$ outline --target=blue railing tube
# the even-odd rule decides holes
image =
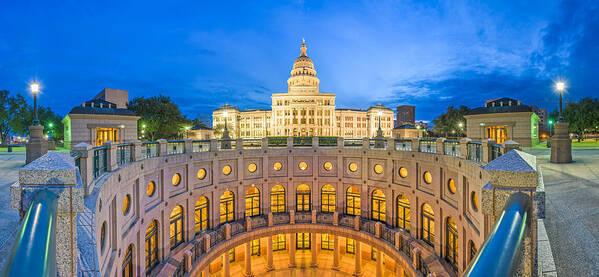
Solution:
[[[42,190],[35,193],[20,230],[5,268],[1,276],[34,276],[57,277],[56,264],[56,239],[57,195],[49,190]]]
[[[521,259],[521,247],[526,233],[529,229],[531,200],[529,196],[523,193],[516,193],[509,197],[491,233],[463,275],[465,277],[497,277],[512,276],[520,265]]]

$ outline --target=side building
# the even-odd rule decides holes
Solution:
[[[523,104],[518,100],[507,98],[502,98],[486,101],[485,106],[473,109],[465,116],[466,120],[466,129],[467,137],[477,140],[488,139],[492,139],[501,144],[509,139],[515,141],[526,147],[530,147],[539,143],[539,125],[540,119],[534,111],[533,107]]]
[[[225,105],[213,111],[213,128],[216,137],[221,137],[225,124],[232,138],[259,138],[273,136],[339,136],[349,138],[375,137],[380,124],[384,137],[392,137],[394,111],[380,104],[366,110],[358,109],[344,109],[336,108],[336,97],[334,93],[323,93],[318,90],[320,81],[316,76],[316,72],[313,61],[307,56],[307,48],[304,42],[300,48],[300,55],[293,64],[290,77],[287,81],[288,92],[271,94],[272,102],[271,110],[259,109],[253,109],[241,111],[236,107],[229,105]]]
[[[133,112],[127,109],[128,95],[128,91],[106,88],[90,100],[84,102],[79,106],[73,108],[65,117],[62,121],[64,126],[64,138],[65,148],[69,149],[73,146],[83,142],[95,146],[99,146],[108,141],[113,141],[119,143],[126,142],[137,139],[137,122],[140,117]]]

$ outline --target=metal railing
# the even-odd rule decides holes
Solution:
[[[412,141],[408,139],[395,139],[395,150],[400,151],[412,151]]]
[[[210,151],[210,140],[196,140],[192,141],[192,150],[194,153],[197,152],[205,152]]]
[[[336,147],[337,145],[337,137],[319,137],[318,139],[319,147]]]
[[[159,143],[157,142],[143,142],[141,146],[142,158],[145,159],[156,157],[159,155]]]
[[[385,139],[374,138],[369,140],[369,148],[372,149],[377,149],[382,150],[387,149],[387,140]]]
[[[58,196],[54,193],[47,190],[39,190],[33,197],[32,202],[28,210],[6,265],[1,276],[36,276],[53,277],[57,276],[56,245],[57,209]]]
[[[419,152],[426,153],[436,153],[436,140],[434,139],[422,139],[420,140],[419,141]]]
[[[117,150],[116,154],[117,158],[117,163],[119,166],[133,161],[134,159],[133,144],[131,143],[125,143],[121,144],[117,144]]]
[[[168,141],[167,144],[167,155],[171,155],[180,154],[184,153],[184,141]]]
[[[473,260],[465,272],[463,276],[468,277],[488,276],[495,277],[513,276],[519,266],[525,233],[530,231],[530,215],[531,200],[529,196],[522,192],[513,194],[509,197],[490,234]]]
[[[458,140],[445,140],[443,143],[444,155],[446,155],[456,157],[460,157],[461,150],[460,148],[460,144]]]
[[[269,137],[267,138],[268,142],[268,147],[276,148],[281,147],[287,147],[287,137]]]
[[[312,145],[312,138],[310,137],[293,137],[293,146],[296,147],[311,147]]]
[[[262,146],[262,140],[260,139],[243,139],[243,148],[246,149],[260,149]]]
[[[106,172],[107,166],[107,148],[104,146],[101,146],[93,148],[93,173],[94,179]]]
[[[494,160],[501,156],[502,154],[502,146],[498,144],[492,144],[490,147],[490,161]]]
[[[344,139],[344,148],[362,148],[363,144],[363,140],[361,139]]]
[[[472,141],[467,144],[468,155],[467,156],[468,160],[470,160],[480,164],[482,161],[483,156],[482,153],[482,143],[480,142],[476,142]]]

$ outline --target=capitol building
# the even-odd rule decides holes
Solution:
[[[391,137],[392,133],[394,115],[393,110],[382,105],[373,106],[365,110],[336,108],[335,93],[323,93],[319,91],[320,81],[317,76],[313,61],[308,57],[305,42],[300,46],[300,55],[295,61],[292,68],[290,77],[287,81],[288,89],[287,93],[272,93],[272,110],[254,109],[241,111],[236,107],[229,105],[225,105],[213,111],[213,128],[218,138],[226,125],[232,138],[259,138],[273,136],[335,136],[349,138],[375,137],[380,124],[384,137]]]

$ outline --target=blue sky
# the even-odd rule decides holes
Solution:
[[[551,109],[555,108],[557,97],[550,86],[561,75],[568,81],[569,89],[565,100],[577,100],[586,96],[597,96],[599,88],[599,5],[597,1],[323,1],[78,1],[63,1],[10,1],[3,3],[0,13],[0,89],[7,89],[14,93],[26,93],[27,84],[34,77],[42,82],[44,88],[39,102],[64,115],[73,107],[92,97],[104,87],[129,90],[131,97],[161,94],[171,96],[188,117],[210,116],[212,110],[226,103],[244,108],[270,108],[270,93],[284,92],[293,61],[298,56],[301,39],[306,38],[308,54],[314,61],[321,83],[321,92],[336,92],[338,108],[365,108],[380,103],[392,107],[402,104],[416,105],[417,120],[431,120],[449,105],[481,106],[487,98],[510,97]]]

